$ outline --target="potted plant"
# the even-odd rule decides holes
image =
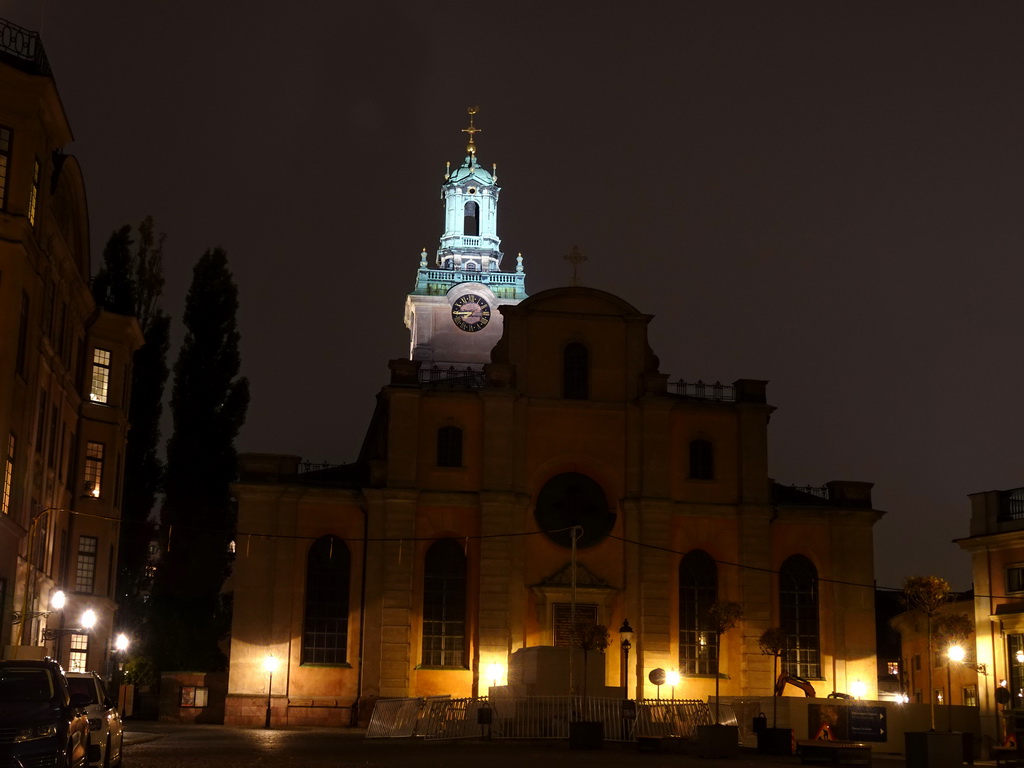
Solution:
[[[962,734],[935,731],[935,700],[932,679],[933,626],[935,618],[942,606],[952,598],[953,594],[949,583],[940,577],[932,576],[907,577],[903,589],[903,601],[909,611],[915,611],[924,616],[926,621],[926,645],[929,657],[926,662],[931,729],[927,732],[905,732],[906,768],[961,768],[963,761],[963,749]]]
[[[587,720],[588,713],[587,696],[589,651],[596,651],[602,653],[610,642],[608,630],[605,625],[580,622],[574,629],[575,644],[583,651],[583,684],[579,719],[569,722],[570,738],[570,749],[600,749],[603,745],[603,722],[599,720]]]
[[[762,655],[769,655],[773,657],[773,691],[772,724],[771,728],[764,727],[757,731],[757,743],[759,752],[770,754],[790,754],[792,750],[792,733],[790,729],[781,729],[777,727],[777,700],[782,692],[778,687],[777,682],[779,677],[778,668],[779,659],[787,648],[787,634],[779,627],[770,627],[762,632],[759,638],[759,644]]]
[[[721,653],[721,636],[736,625],[742,617],[742,608],[738,603],[729,601],[716,601],[710,606],[706,615],[706,625],[714,635],[717,666],[715,678],[715,724],[697,727],[697,742],[698,754],[703,757],[728,758],[737,756],[739,743],[738,726],[720,724],[720,683],[722,662]]]

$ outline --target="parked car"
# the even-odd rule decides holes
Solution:
[[[88,759],[89,725],[83,700],[71,694],[63,669],[56,661],[48,658],[40,660],[0,660],[0,765],[51,766],[58,768],[85,768]]]
[[[72,695],[84,700],[90,728],[89,765],[105,768],[113,768],[122,764],[123,725],[115,703],[108,695],[102,679],[95,672],[70,672],[66,675]]]

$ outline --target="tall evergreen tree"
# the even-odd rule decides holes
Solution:
[[[174,432],[168,442],[165,496],[161,519],[165,540],[153,592],[150,632],[151,652],[160,669],[209,671],[223,668],[226,658],[217,646],[230,625],[229,609],[219,594],[230,567],[228,548],[234,535],[235,517],[228,486],[236,474],[237,456],[233,443],[244,421],[249,401],[248,379],[239,376],[240,358],[237,324],[238,293],[223,250],[218,248],[206,252],[195,266],[184,314],[185,336],[175,367],[171,402]]]
[[[94,299],[99,306],[117,314],[128,315],[135,314],[137,291],[137,284],[131,248],[133,242],[131,236],[131,225],[124,225],[110,236],[104,249],[102,266],[92,281],[92,288]]]

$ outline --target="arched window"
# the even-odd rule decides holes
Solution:
[[[707,611],[717,598],[717,565],[709,555],[701,550],[693,550],[682,559],[679,569],[679,672],[683,674],[717,674],[718,666],[714,632],[707,627]]]
[[[782,671],[802,678],[817,678],[821,676],[820,663],[820,644],[818,614],[818,585],[816,568],[805,556],[795,555],[788,558],[780,568],[779,579],[780,625],[786,636],[786,649],[782,657]]]
[[[444,467],[462,467],[462,450],[463,434],[460,428],[452,426],[440,427],[437,433],[437,466]]]
[[[563,397],[567,399],[589,399],[589,353],[586,347],[578,342],[572,342],[565,346],[563,353]]]
[[[479,206],[476,202],[470,201],[465,204],[464,211],[464,225],[463,234],[467,236],[479,236]]]
[[[453,539],[441,539],[433,544],[426,553],[424,572],[422,646],[422,662],[424,666],[465,668],[466,560],[462,547]]]
[[[689,477],[693,479],[713,479],[713,447],[711,442],[703,439],[697,439],[690,442],[689,447]]]
[[[340,664],[346,662],[349,603],[350,569],[350,553],[345,542],[333,535],[318,538],[311,546],[307,556],[306,580],[302,648],[302,664]]]

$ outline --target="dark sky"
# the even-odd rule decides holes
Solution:
[[[771,473],[779,482],[820,485],[831,479],[872,480],[876,506],[889,512],[875,530],[879,585],[899,587],[906,575],[939,574],[961,589],[970,586],[970,559],[950,540],[968,534],[970,492],[1024,486],[1021,318],[1024,313],[1024,2],[663,2],[629,3],[309,2],[4,0],[2,16],[41,32],[73,130],[89,193],[94,265],[111,230],[151,214],[167,234],[165,308],[179,315],[195,260],[211,245],[225,247],[240,289],[244,372],[251,378],[253,400],[238,448],[337,462],[353,461],[391,358],[409,354],[402,309],[423,247],[434,251],[443,226],[439,192],[445,162],[462,160],[467,105],[479,104],[479,158],[499,166],[501,236],[507,260],[523,252],[530,293],[569,283],[572,272],[562,257],[575,244],[588,256],[582,283],[616,293],[654,317],[651,344],[673,380],[769,379]]]

